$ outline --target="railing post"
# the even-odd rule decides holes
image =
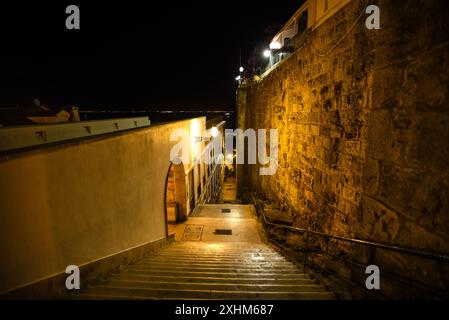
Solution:
[[[309,232],[307,232],[306,241],[306,246],[304,255],[304,259],[303,270],[305,273],[307,261],[308,250],[309,236]]]

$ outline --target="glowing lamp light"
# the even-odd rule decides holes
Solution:
[[[240,75],[235,78],[236,81],[240,81],[241,80],[241,76]]]
[[[279,41],[275,41],[271,43],[270,44],[269,46],[271,50],[276,50],[281,49],[281,43],[277,42]]]
[[[271,51],[267,49],[267,51],[266,49],[263,53],[264,57],[268,58],[269,57],[271,56]]]
[[[278,50],[282,47],[279,41],[272,41],[274,42],[270,43],[270,49],[273,50]]]
[[[218,136],[219,132],[218,128],[216,127],[212,127],[211,129],[211,133],[212,137],[214,137]]]
[[[239,69],[240,72],[243,72],[244,70],[245,69],[241,66]]]

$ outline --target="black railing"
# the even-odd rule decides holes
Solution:
[[[269,226],[282,229],[293,232],[301,233],[306,235],[306,240],[304,252],[303,265],[304,271],[306,270],[308,257],[310,249],[309,246],[309,236],[312,234],[328,240],[333,239],[344,242],[356,244],[372,248],[376,248],[420,257],[445,263],[449,263],[449,254],[428,251],[420,249],[405,247],[383,243],[332,235],[326,233],[298,227],[282,224],[272,222],[267,219],[264,208],[260,205],[255,196],[254,193],[251,193],[252,200],[256,208],[256,212],[259,217],[262,216],[262,221],[265,227]],[[399,281],[413,286],[421,290],[426,291],[432,294],[440,296],[447,296],[447,293],[437,292],[433,289],[421,284],[417,284],[413,279],[407,279],[399,275],[390,273],[389,276]],[[285,249],[288,249],[272,239],[270,234],[268,231],[267,235],[269,239]],[[338,277],[345,281],[349,280]]]

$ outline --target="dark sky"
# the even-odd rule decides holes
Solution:
[[[281,25],[301,6],[302,0],[278,0],[267,3],[252,0],[230,1],[133,1],[76,1],[44,4],[40,1],[18,2],[0,7],[0,105],[14,105],[28,98],[38,97],[43,103],[53,106],[65,104],[75,104],[79,106],[97,106],[107,108],[171,108],[217,109],[233,108],[236,86],[235,78],[239,65],[239,49],[242,48],[244,64],[256,46],[262,45],[269,37],[265,30],[270,26]],[[81,30],[66,30],[65,25],[65,7],[70,4],[78,4],[81,12]]]

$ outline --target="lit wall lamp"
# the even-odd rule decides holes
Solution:
[[[281,49],[281,43],[277,41],[273,41],[275,42],[271,42],[269,46],[271,50],[276,50]]]
[[[264,57],[269,58],[271,55],[271,51],[267,49],[267,51],[266,49],[263,53]]]
[[[214,137],[218,136],[219,132],[218,128],[216,127],[212,127],[211,129],[211,133],[212,137]]]
[[[210,135],[202,136],[196,136],[195,138],[195,142],[198,142],[209,141],[213,138],[217,137],[219,135],[219,131],[217,127],[212,127],[209,131]]]

